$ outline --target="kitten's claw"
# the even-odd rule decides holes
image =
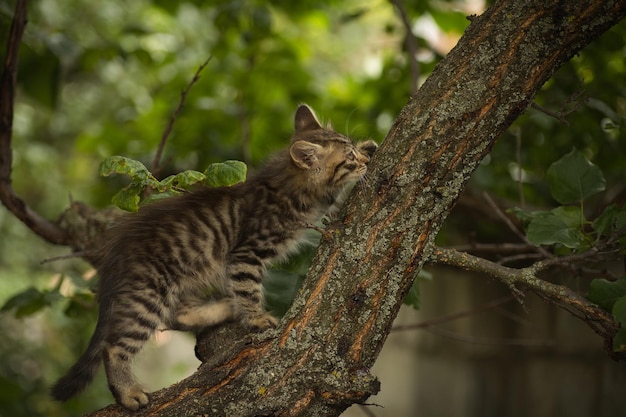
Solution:
[[[249,319],[246,324],[251,330],[258,331],[263,331],[270,328],[274,328],[278,325],[278,320],[274,317],[268,313],[264,313],[266,314],[260,316]]]
[[[310,223],[306,222],[300,222],[300,224],[303,228],[310,229],[314,230],[318,232],[322,235],[324,239],[329,240],[332,235],[332,234],[328,229],[322,228]]]

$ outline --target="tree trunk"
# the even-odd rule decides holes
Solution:
[[[204,363],[195,374],[175,385],[153,394],[149,407],[133,414],[114,405],[96,412],[93,416],[305,416],[337,416],[352,404],[364,402],[380,388],[377,380],[369,371],[380,351],[405,295],[429,254],[433,240],[471,174],[502,133],[528,106],[535,94],[560,65],[626,15],[626,0],[509,1],[500,0],[482,15],[473,17],[465,35],[403,109],[371,164],[367,184],[356,188],[338,220],[329,226],[301,291],[278,328],[259,335],[245,335],[237,325],[226,326],[198,337],[197,353]]]

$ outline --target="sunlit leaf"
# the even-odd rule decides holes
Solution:
[[[145,205],[153,203],[157,201],[166,199],[181,194],[181,192],[173,189],[168,190],[163,192],[151,194],[140,202],[140,205]]]
[[[114,173],[127,175],[136,182],[147,181],[153,178],[148,169],[139,161],[121,156],[112,156],[107,158],[100,164],[99,173],[100,176],[108,176]]]
[[[237,160],[229,160],[221,163],[213,163],[205,170],[204,174],[206,177],[206,184],[212,187],[229,186],[245,181],[247,171],[247,167],[245,163]]]
[[[174,175],[169,176],[161,181],[160,180],[160,185],[167,189],[173,187],[187,189],[196,184],[201,182],[205,180],[206,178],[205,174],[197,171],[191,170],[187,170]]]
[[[547,172],[547,178],[551,191],[553,197],[561,204],[569,204],[579,202],[592,195],[605,189],[605,180],[601,170],[587,159],[582,153],[574,149],[569,153],[551,165]]]
[[[125,187],[112,197],[112,201],[116,206],[123,210],[131,212],[135,212],[139,209],[140,196],[139,194],[143,191],[143,187],[134,183],[132,183]]]

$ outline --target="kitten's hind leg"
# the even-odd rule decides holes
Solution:
[[[154,333],[159,324],[160,320],[158,315],[147,310],[142,311],[140,304],[136,302],[131,302],[129,297],[125,303],[117,303],[109,319],[109,327],[102,355],[109,388],[118,403],[131,410],[136,410],[148,404],[149,398],[147,391],[136,380],[131,369],[132,358],[138,353],[145,343]]]
[[[104,363],[110,390],[118,403],[131,410],[136,410],[148,404],[149,398],[147,391],[140,385],[135,380],[130,367],[130,359],[125,348],[118,346],[108,346],[103,353],[103,359]]]
[[[177,330],[198,331],[207,327],[211,327],[233,319],[234,317],[234,309],[232,300],[227,298],[219,300],[190,303],[184,303],[176,312],[175,322],[172,327]]]

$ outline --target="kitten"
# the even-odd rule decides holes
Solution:
[[[100,277],[98,322],[88,347],[75,365],[52,388],[53,397],[64,402],[81,391],[92,381],[102,359],[105,366],[109,387],[117,402],[129,409],[135,410],[149,403],[148,393],[136,380],[130,369],[131,359],[158,328],[194,331],[235,319],[254,332],[277,326],[277,320],[265,311],[262,284],[265,269],[271,262],[282,259],[296,248],[308,225],[320,219],[329,209],[344,186],[364,177],[370,157],[378,146],[371,140],[354,145],[347,137],[321,126],[310,107],[301,104],[295,115],[295,131],[288,148],[278,153],[247,181],[230,187],[206,188],[144,206],[137,213],[126,215],[113,229],[97,264]]]

